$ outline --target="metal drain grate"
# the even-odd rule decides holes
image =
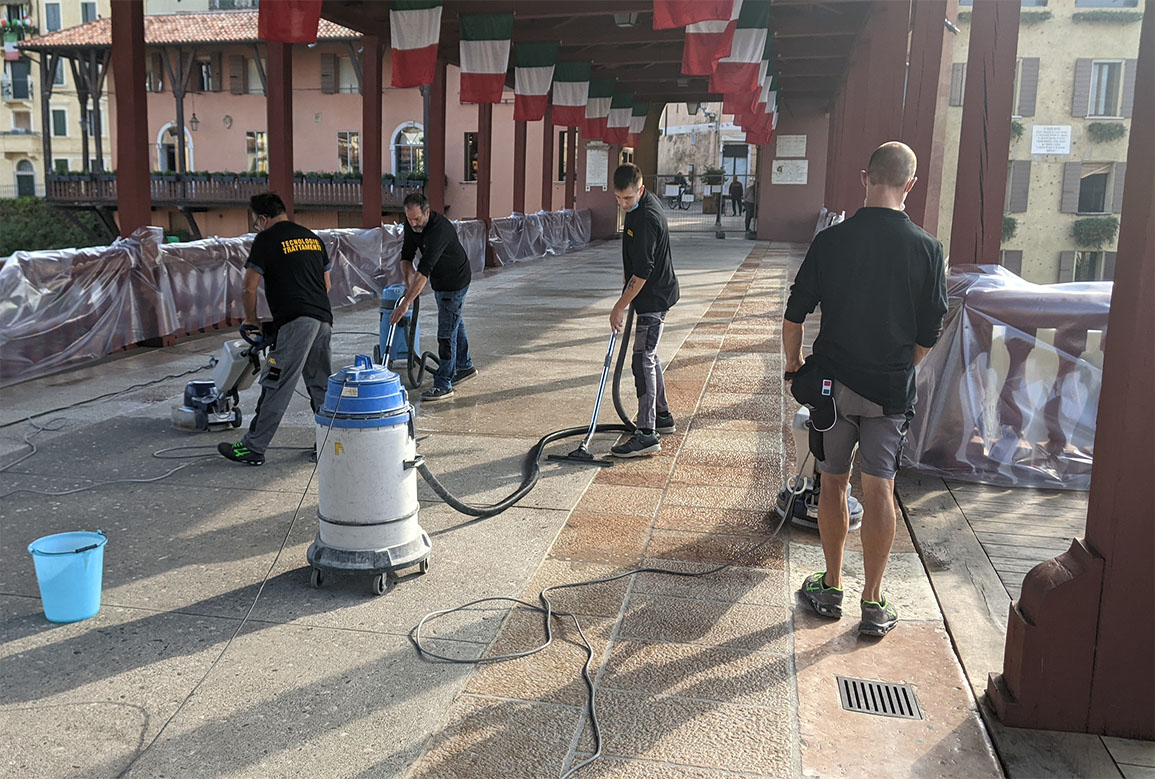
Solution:
[[[836,676],[842,707],[848,711],[900,718],[920,720],[924,719],[913,690],[908,684],[899,684]]]

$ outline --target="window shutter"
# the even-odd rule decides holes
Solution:
[[[1038,89],[1039,58],[1023,58],[1020,67],[1020,79],[1019,102],[1017,114],[1022,117],[1030,117],[1035,115],[1037,93]]]
[[[963,96],[965,83],[966,63],[952,63],[951,74],[949,104],[951,106],[963,106]]]
[[[1081,183],[1082,163],[1076,162],[1064,163],[1063,179],[1060,212],[1065,213],[1077,213],[1078,205]]]
[[[240,95],[247,93],[247,67],[246,58],[242,55],[229,55],[229,61],[230,93],[234,95]]]
[[[1114,179],[1113,186],[1113,191],[1111,203],[1111,212],[1117,214],[1121,213],[1121,208],[1123,200],[1124,184],[1127,166],[1126,162],[1115,163],[1113,174]]]
[[[1125,118],[1130,118],[1132,114],[1134,99],[1137,68],[1137,60],[1133,59],[1129,59],[1125,61],[1124,70],[1124,76],[1120,115]]]
[[[1031,161],[1012,161],[1009,206],[1008,213],[1021,213],[1027,211],[1031,170]]]
[[[212,92],[221,92],[223,89],[223,54],[219,51],[211,55],[210,61],[212,73]]]
[[[1116,252],[1104,252],[1104,263],[1102,271],[1102,281],[1112,281],[1114,276],[1116,257]]]
[[[1020,250],[1007,250],[1003,252],[1003,267],[1021,277],[1022,259],[1023,252]]]
[[[1058,283],[1068,282],[1072,281],[1074,277],[1075,263],[1075,251],[1065,251],[1060,253],[1060,264],[1058,278]]]
[[[164,92],[164,80],[165,67],[162,54],[155,51],[152,55],[153,92]]]
[[[321,56],[321,91],[325,94],[333,94],[337,92],[337,59],[336,55],[323,53]]]
[[[1092,74],[1092,59],[1078,59],[1076,63],[1071,112],[1074,117],[1087,117],[1089,110],[1090,89]]]

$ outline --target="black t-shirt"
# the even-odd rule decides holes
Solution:
[[[323,242],[311,231],[290,221],[277,223],[258,234],[254,239],[246,266],[263,275],[266,296],[275,326],[279,327],[304,315],[332,325],[333,319],[325,284],[324,273],[332,267]]]
[[[416,271],[427,277],[433,290],[445,292],[458,291],[468,286],[471,280],[471,270],[468,257],[458,238],[456,230],[451,221],[439,213],[430,211],[426,224],[421,232],[414,231],[406,220],[404,224],[404,240],[401,260],[412,262],[418,251],[422,252],[420,261],[416,266]]]
[[[849,219],[816,235],[796,276],[786,308],[785,319],[799,324],[821,303],[821,326],[812,351],[825,362],[835,379],[862,396],[883,406],[887,414],[900,414],[913,409],[915,398],[913,359],[915,344],[929,348],[936,343],[947,306],[943,244],[911,222],[904,212],[888,208],[864,207]]]
[[[646,280],[641,292],[633,299],[632,306],[637,313],[648,313],[668,310],[679,300],[680,290],[673,266],[669,240],[669,233],[665,215],[660,200],[647,189],[643,193],[636,207],[625,214],[622,242],[625,279],[635,276]]]

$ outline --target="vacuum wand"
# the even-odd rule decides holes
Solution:
[[[605,459],[595,459],[588,449],[597,428],[597,421],[607,380],[611,367],[617,332],[612,331],[610,337],[592,417],[587,433],[579,447],[566,455],[551,454],[547,459],[559,461],[573,462],[604,467],[609,467],[613,465],[612,461]]]

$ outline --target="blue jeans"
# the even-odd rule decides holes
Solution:
[[[460,290],[449,292],[433,291],[438,313],[437,339],[438,343],[438,368],[434,377],[434,386],[446,390],[451,389],[453,380],[457,374],[473,369],[465,327],[462,316],[465,299],[468,290],[468,286]]]

